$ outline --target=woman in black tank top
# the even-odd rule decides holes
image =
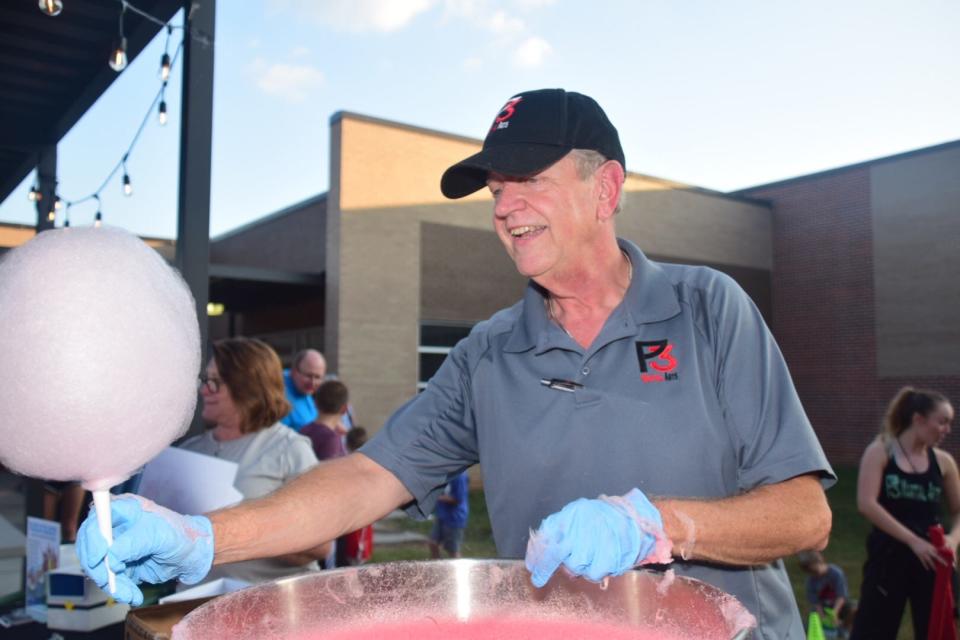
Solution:
[[[889,405],[881,434],[866,449],[860,462],[857,497],[859,510],[874,525],[867,539],[868,556],[864,568],[860,599],[851,638],[877,640],[896,639],[906,602],[910,600],[915,638],[926,639],[931,606],[936,566],[945,561],[926,537],[930,525],[939,524],[942,505],[946,503],[950,518],[946,543],[955,554],[960,538],[960,477],[954,457],[937,446],[950,431],[954,410],[947,398],[938,392],[908,388],[901,389]]]

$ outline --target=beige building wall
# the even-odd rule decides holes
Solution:
[[[439,177],[446,166],[477,149],[477,142],[348,114],[335,115],[331,125],[331,177],[327,214],[327,311],[326,350],[331,363],[350,387],[358,421],[375,432],[392,412],[416,392],[420,307],[420,222],[431,222],[475,229],[487,229],[489,211],[446,200],[439,191]],[[484,196],[475,195],[461,202],[480,202]]]
[[[33,238],[36,233],[35,228],[32,226],[13,224],[4,224],[0,226],[0,250],[14,248],[24,243]]]
[[[359,422],[375,432],[398,406],[416,394],[420,321],[476,322],[519,299],[524,286],[492,230],[492,204],[484,191],[458,201],[446,200],[439,191],[439,177],[449,165],[479,150],[481,142],[350,114],[337,114],[331,124],[331,182],[327,211],[327,313],[326,350],[333,365],[350,387]],[[619,234],[638,243],[647,253],[676,261],[725,265],[768,273],[772,261],[770,210],[761,204],[631,173],[625,184],[628,195],[618,223]]]
[[[629,173],[625,185],[626,197],[617,223],[618,234],[637,243],[645,253],[666,257],[679,262],[738,266],[769,271],[772,266],[772,217],[769,207],[757,202],[696,188],[665,180]]]
[[[941,376],[960,375],[960,216],[960,147],[909,156],[873,165],[870,170],[870,190],[874,243],[874,274],[878,368],[880,377]]]

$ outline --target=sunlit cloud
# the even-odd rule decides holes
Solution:
[[[300,15],[314,22],[340,30],[356,32],[374,31],[389,32],[404,28],[419,14],[432,7],[436,0],[272,0],[273,8],[290,8]]]
[[[481,14],[486,10],[487,4],[486,0],[444,0],[443,6],[445,16],[466,19],[472,19]]]
[[[322,86],[324,82],[324,74],[317,68],[307,65],[297,65],[281,63],[270,64],[261,58],[257,58],[250,66],[250,70],[254,78],[256,86],[265,93],[275,96],[292,103],[303,102],[311,91]]]
[[[556,0],[514,0],[514,3],[523,10],[535,10],[555,4]]]
[[[493,13],[487,22],[487,27],[496,34],[506,34],[519,33],[523,31],[525,27],[524,20],[510,16],[505,12],[500,10]]]
[[[531,36],[522,42],[517,48],[514,53],[514,64],[520,68],[529,69],[534,69],[540,67],[544,62],[546,58],[553,50],[552,46],[545,40],[537,36]]]

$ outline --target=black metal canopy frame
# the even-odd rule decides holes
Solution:
[[[209,228],[215,16],[216,0],[63,0],[47,3],[36,0],[3,0],[0,4],[0,202],[4,201],[31,172],[37,170],[39,191],[37,232],[53,227],[48,215],[57,189],[57,144],[120,75],[108,62],[122,32],[128,61],[132,61],[182,8],[185,18],[183,45],[177,244],[175,262],[195,297],[203,346],[206,350],[209,255]],[[44,10],[45,3],[63,8],[55,16]],[[103,167],[105,177],[113,167]]]

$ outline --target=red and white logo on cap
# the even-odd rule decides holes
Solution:
[[[494,121],[490,131],[491,133],[494,131],[507,128],[509,125],[509,119],[514,115],[516,106],[522,99],[522,96],[519,96],[512,98],[502,107]]]

